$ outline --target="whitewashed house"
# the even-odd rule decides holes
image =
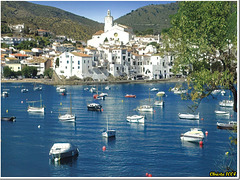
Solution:
[[[117,45],[126,44],[131,40],[133,35],[133,31],[132,28],[129,27],[124,25],[118,24],[115,23],[113,26],[113,18],[111,15],[111,13],[109,9],[105,18],[105,22],[104,31],[101,30],[95,33],[92,37],[92,39],[88,40],[87,43],[88,46],[98,47],[102,44],[108,44],[112,45],[117,44]]]
[[[60,75],[62,75],[68,78],[74,76],[76,76],[80,78],[89,77],[89,71],[93,70],[92,69],[92,66],[93,56],[85,54],[78,52],[63,52],[59,57],[59,67],[58,67],[55,69],[57,74]]]

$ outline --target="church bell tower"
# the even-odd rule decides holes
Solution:
[[[112,28],[113,22],[113,16],[112,18],[110,10],[108,10],[107,15],[105,18],[105,21],[104,32],[106,32]]]

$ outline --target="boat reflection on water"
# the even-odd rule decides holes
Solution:
[[[107,138],[103,137],[103,141],[109,145],[114,145],[116,142],[116,137],[114,136],[115,137],[111,137]]]
[[[184,141],[181,140],[182,144],[183,152],[184,154],[190,157],[198,157],[199,155],[201,156],[203,151],[203,147],[205,146],[201,146],[197,143],[195,143]]]
[[[182,140],[181,139],[182,145],[183,147],[190,148],[199,148],[200,147],[198,143],[190,142]]]
[[[145,124],[137,123],[132,123],[129,122],[127,123],[131,126],[129,127],[138,131],[144,131],[145,129]]]
[[[58,160],[58,161],[53,160],[55,159],[49,159],[49,164],[54,166],[57,167],[63,167],[67,165],[68,166],[72,166],[77,163],[78,156],[73,156],[75,157],[70,157]]]
[[[44,119],[44,114],[45,116],[44,112],[28,112],[28,116],[31,118],[39,118]]]

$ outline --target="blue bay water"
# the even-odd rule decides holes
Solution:
[[[93,100],[93,94],[88,91],[84,91],[85,86],[66,86],[68,93],[71,93],[73,112],[77,115],[76,123],[62,122],[58,120],[59,112],[67,112],[66,108],[70,107],[70,95],[62,96],[56,92],[56,87],[48,85],[43,85],[43,91],[33,91],[33,83],[2,83],[2,89],[9,89],[10,95],[6,98],[1,98],[1,110],[2,116],[16,116],[16,123],[1,121],[1,177],[145,177],[146,172],[156,177],[209,177],[209,172],[218,170],[224,156],[225,152],[229,151],[229,132],[225,130],[219,130],[216,126],[217,121],[226,122],[237,119],[237,114],[233,112],[231,108],[226,108],[233,116],[216,116],[213,110],[226,109],[219,107],[218,102],[223,99],[228,99],[229,92],[224,96],[219,95],[215,98],[210,97],[203,100],[197,110],[203,120],[196,121],[192,120],[182,120],[178,118],[178,113],[190,112],[188,106],[193,104],[189,100],[183,101],[180,96],[168,91],[170,87],[174,87],[176,83],[140,84],[132,84],[110,85],[111,90],[104,90],[105,85],[99,85],[98,90],[108,93],[106,100]],[[125,120],[127,115],[139,114],[135,109],[140,105],[148,103],[149,99],[149,89],[154,87],[166,92],[164,107],[154,107],[154,113],[142,113],[147,117],[145,125],[129,123]],[[78,157],[69,162],[61,163],[55,163],[51,162],[48,155],[51,147],[55,142],[70,142],[78,146],[80,152]],[[180,135],[193,127],[202,128],[203,132],[208,131],[208,135],[204,140],[203,148],[191,143],[181,142]],[[27,101],[38,101],[41,94],[45,108],[44,115],[27,113]],[[109,127],[117,131],[116,138],[111,140],[102,137],[101,132],[107,127],[107,118]],[[95,112],[87,111],[87,103],[98,102],[103,106],[103,112]],[[156,100],[156,92],[150,92],[151,103]],[[127,93],[136,95],[136,98],[124,98]],[[29,93],[20,92],[23,87],[29,88]],[[106,146],[106,151],[102,151],[102,146]]]

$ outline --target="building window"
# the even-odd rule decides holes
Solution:
[[[74,69],[74,67],[71,68]]]
[[[80,69],[80,66],[78,66],[78,69]]]
[[[85,61],[84,59],[84,63],[85,65]]]
[[[67,66],[65,66],[65,69],[67,69]]]
[[[80,65],[80,61],[78,61],[78,65]]]
[[[67,64],[69,64],[69,61],[67,61]]]

